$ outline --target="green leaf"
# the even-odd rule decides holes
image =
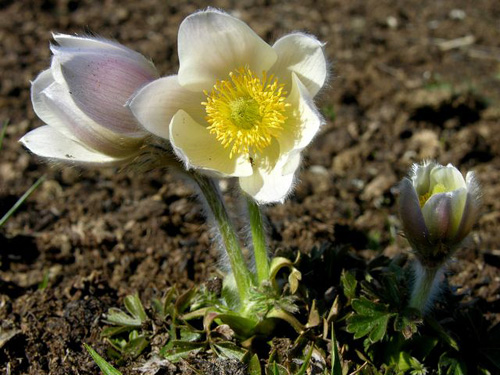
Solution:
[[[331,365],[332,363],[331,371],[331,375],[342,375],[342,369],[340,360],[340,356],[339,354],[337,341],[334,328],[334,324],[332,322],[331,327],[331,346],[332,350],[331,355]]]
[[[318,310],[316,306],[316,302],[314,299],[313,301],[309,312],[308,321],[306,325],[307,328],[310,328],[318,326],[321,322],[321,318],[319,314]]]
[[[191,330],[190,327],[182,327],[180,331],[180,337],[181,341],[187,341],[192,342],[199,341],[201,338],[201,334],[202,333]]]
[[[467,375],[466,367],[464,363],[455,358],[450,356],[448,352],[444,352],[439,359],[438,368],[438,375]]]
[[[293,295],[298,289],[299,284],[302,279],[302,275],[300,271],[293,266],[298,260],[298,259],[294,262],[286,258],[282,257],[276,257],[272,259],[270,266],[269,279],[277,289],[277,282],[276,278],[280,270],[285,267],[289,269],[290,273],[288,277],[288,281],[290,286],[290,290]]]
[[[180,296],[179,297],[175,303],[175,309],[176,313],[180,315],[181,314],[186,310],[195,294],[196,294],[196,290],[193,288],[191,288]]]
[[[105,327],[101,332],[101,337],[111,337],[119,335],[122,333],[130,331],[134,327],[124,326],[114,326],[110,327]]]
[[[166,294],[161,300],[156,298],[152,300],[152,307],[163,320],[169,315],[173,315],[174,306],[172,302],[175,296],[176,291],[176,287],[174,286],[169,288]]]
[[[129,295],[125,297],[124,302],[125,307],[130,314],[141,322],[141,324],[147,320],[148,319],[141,301],[137,293],[133,295]]]
[[[309,351],[308,352],[305,359],[304,358],[304,362],[297,373],[294,375],[305,375],[311,359],[313,353],[314,347],[314,345],[312,344]]]
[[[50,271],[46,271],[44,274],[42,281],[38,284],[38,290],[43,290],[47,288],[49,283],[50,273]]]
[[[423,321],[418,317],[418,311],[411,308],[407,308],[401,313],[397,315],[394,321],[394,330],[402,333],[404,337],[408,340],[412,337],[414,333],[416,333],[418,329],[417,324],[419,324]]]
[[[296,268],[294,267],[290,267],[291,271],[288,277],[288,281],[290,285],[290,291],[293,295],[297,292],[299,285],[299,284],[302,279],[302,275],[300,271]]]
[[[274,362],[270,364],[269,365],[267,369],[269,371],[265,372],[268,374],[275,375],[290,375],[290,374],[287,369],[283,366],[275,362]]]
[[[84,343],[84,346],[98,366],[105,375],[122,375],[122,373],[116,369],[102,358],[101,356],[88,345]]]
[[[297,333],[299,333],[303,332],[305,328],[297,319],[294,315],[283,310],[274,308],[266,315],[266,318],[275,318],[283,320],[287,322],[294,328]]]
[[[274,282],[277,275],[278,271],[284,267],[289,267],[287,268],[293,267],[293,262],[290,260],[286,258],[282,257],[274,257],[271,262],[270,267],[270,280]]]
[[[142,336],[141,336],[134,338],[127,343],[127,344],[123,349],[122,354],[126,357],[131,358],[135,358],[139,356],[145,348],[149,345],[149,341],[146,337]]]
[[[256,321],[234,314],[218,314],[217,319],[230,326],[235,332],[238,335],[245,337],[251,336],[254,331],[256,327]]]
[[[172,349],[164,351],[159,352],[168,360],[175,363],[181,359],[185,358],[192,353],[196,354],[206,346],[206,343],[194,342],[178,341],[174,341],[172,345]]]
[[[256,353],[251,358],[248,364],[248,375],[262,375],[260,363],[259,359]]]
[[[357,339],[368,335],[368,339],[373,343],[381,340],[384,338],[389,320],[395,314],[388,311],[388,307],[386,305],[379,303],[375,303],[365,298],[352,300],[352,306],[355,311],[356,312],[347,319],[347,331],[354,334],[354,338]]]
[[[37,179],[37,180],[16,202],[3,216],[0,220],[0,228],[4,225],[17,210],[28,198],[40,185],[41,183],[45,181],[46,177],[46,175],[44,175]]]
[[[452,348],[459,352],[460,349],[458,343],[451,337],[435,319],[429,316],[425,316],[425,322],[437,333],[440,338]]]
[[[133,317],[129,315],[123,311],[117,308],[110,308],[106,317],[105,322],[110,324],[114,324],[116,325],[133,327],[137,328],[141,326],[141,321],[139,318]]]
[[[224,341],[222,342],[218,342],[213,345],[218,356],[224,358],[231,359],[235,359],[241,361],[243,357],[247,352],[239,346],[232,342],[228,341]]]
[[[341,282],[344,294],[349,301],[356,297],[356,293],[357,281],[355,277],[351,272],[343,270],[341,277]]]
[[[415,358],[410,355],[409,353],[405,352],[400,352],[398,360],[396,364],[397,370],[401,371],[406,372],[411,370],[411,375],[425,375],[427,372],[426,368]]]

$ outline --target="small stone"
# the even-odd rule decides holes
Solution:
[[[449,18],[450,18],[454,20],[464,20],[466,17],[466,13],[464,10],[460,9],[452,9],[449,13]]]
[[[324,166],[318,165],[312,165],[309,169],[311,173],[319,175],[328,175],[328,171]]]
[[[393,16],[389,16],[388,18],[387,16],[386,22],[387,26],[392,29],[396,29],[398,26],[398,22],[397,18]]]

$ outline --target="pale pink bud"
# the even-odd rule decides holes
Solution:
[[[405,234],[422,264],[430,266],[437,266],[449,257],[458,244],[465,238],[478,218],[480,205],[479,188],[473,173],[468,171],[465,179],[459,171],[452,165],[443,166],[433,162],[425,162],[420,165],[414,165],[408,178],[404,179],[400,186],[400,201],[399,208]]]
[[[121,163],[135,156],[141,147],[147,134],[135,119],[131,112],[125,105],[132,94],[138,89],[159,76],[153,64],[143,56],[117,43],[102,39],[55,34],[54,38],[59,46],[50,46],[53,54],[51,67],[39,75],[32,84],[31,96],[34,109],[37,115],[47,124],[28,133],[20,140],[26,147],[39,156],[60,160],[97,164],[110,163]]]

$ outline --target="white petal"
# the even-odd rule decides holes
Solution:
[[[272,165],[265,161],[264,162],[256,160],[254,162],[253,175],[239,178],[240,188],[251,196],[258,202],[262,204],[277,202],[283,202],[289,194],[291,192],[295,178],[295,173],[300,163],[300,152],[293,152],[287,155],[283,155]],[[269,159],[273,159],[273,156],[269,156]]]
[[[450,193],[446,193],[451,195],[451,209],[452,215],[450,221],[450,231],[448,235],[451,239],[455,238],[458,232],[464,215],[468,215],[465,211],[467,198],[468,194],[466,188],[460,188]]]
[[[290,153],[290,154],[283,166],[282,174],[285,175],[292,174],[290,173],[295,173],[299,166],[301,161],[301,150],[295,150]]]
[[[430,174],[430,180],[431,188],[438,184],[441,184],[449,191],[455,190],[461,188],[466,188],[467,186],[463,176],[459,170],[450,164],[446,166],[439,166],[433,169]]]
[[[31,97],[33,108],[36,114],[43,122],[48,123],[53,122],[54,115],[52,111],[47,107],[45,97],[43,93],[46,89],[54,83],[54,79],[51,72],[51,69],[47,69],[38,75],[31,85]],[[76,139],[72,136],[71,132],[67,130],[66,126],[62,126],[61,129],[58,129],[60,132],[71,138]]]
[[[297,74],[313,98],[323,86],[327,77],[327,64],[323,48],[323,44],[313,37],[300,33],[293,33],[285,36],[278,40],[273,46],[278,55],[278,60],[272,68],[271,73],[278,77],[280,83],[284,83],[289,90],[292,83],[292,73]]]
[[[430,240],[433,242],[440,240],[446,240],[449,236],[452,230],[452,198],[450,194],[446,193],[438,193],[440,194],[435,194],[429,198],[422,208],[422,213],[430,236]]]
[[[430,161],[425,161],[421,164],[416,163],[412,165],[411,176],[411,180],[416,191],[419,196],[425,195],[431,190],[430,181],[430,177],[431,171],[439,166],[439,165],[434,162]]]
[[[170,125],[170,139],[175,152],[184,163],[187,169],[193,168],[218,173],[223,176],[231,176],[235,177],[244,176],[249,176],[252,172],[252,168],[250,162],[246,156],[242,156],[229,158],[230,148],[224,148],[220,142],[203,126],[197,123],[184,110],[179,110],[174,116]]]
[[[169,139],[169,126],[172,119],[179,109],[185,110],[191,116],[195,122],[204,124],[206,114],[201,102],[207,99],[202,92],[194,92],[187,90],[178,84],[177,76],[168,76],[170,77],[161,78],[150,83],[141,89],[133,96],[128,105],[136,118],[148,131],[162,138]]]
[[[136,61],[124,56],[104,52],[97,50],[89,50],[85,52],[73,52],[69,49],[53,49],[54,53],[52,65],[52,72],[56,81],[67,86],[68,90],[74,101],[84,113],[98,123],[118,133],[126,135],[134,134],[142,130],[128,108],[125,105],[130,96],[139,88],[155,78],[150,71]]]
[[[101,50],[101,52],[107,52],[122,55],[137,61],[140,65],[144,65],[145,69],[150,70],[151,74],[156,75],[156,69],[151,61],[147,59],[141,54],[133,50],[128,48],[121,44],[107,39],[95,37],[85,37],[54,33],[53,36],[54,40],[64,49],[70,49],[77,50],[82,53],[86,50]]]
[[[401,219],[408,239],[412,245],[418,248],[427,248],[429,245],[429,235],[421,209],[419,199],[411,181],[409,178],[404,178],[399,186],[400,193],[399,202],[399,210]]]
[[[230,72],[243,67],[247,67],[257,74],[270,69],[277,59],[277,53],[243,22],[225,13],[211,10],[196,13],[187,17],[180,26],[178,38],[178,48],[180,68],[179,73],[179,84],[193,91],[208,90],[215,84],[216,80],[227,79]]]
[[[279,137],[281,149],[281,153],[286,153],[293,149],[301,149],[307,146],[312,140],[318,131],[323,122],[322,118],[316,108],[308,91],[296,75],[292,72],[292,81],[293,79],[292,91],[287,99],[290,106],[287,114],[288,118],[284,124],[284,128]]]
[[[467,194],[466,202],[465,203],[462,218],[455,239],[456,241],[460,241],[467,236],[476,222],[479,216],[481,207],[480,202],[474,194],[469,191]]]
[[[120,164],[127,159],[114,158],[100,153],[96,151],[92,150],[77,142],[69,139],[54,129],[49,126],[43,126],[31,131],[21,138],[20,142],[32,152],[42,157],[68,162],[72,162],[99,165],[111,165]]]
[[[37,113],[44,122],[49,125],[68,138],[79,142],[85,144],[89,147],[103,153],[116,157],[124,157],[136,152],[142,143],[143,137],[139,136],[133,137],[123,137],[98,124],[87,116],[76,106],[66,88],[54,82],[48,87],[41,92],[35,95],[34,103],[36,103]],[[38,90],[36,80],[34,83],[35,90]]]
[[[78,140],[76,136],[71,130],[67,123],[61,122],[60,117],[51,109],[55,106],[48,102],[51,100],[47,97],[46,92],[52,91],[57,84],[55,83],[50,69],[48,69],[39,74],[36,79],[32,82],[31,91],[31,98],[34,111],[41,120],[47,124],[50,124],[67,137],[74,140]]]

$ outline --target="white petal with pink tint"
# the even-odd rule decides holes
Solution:
[[[31,97],[35,112],[48,126],[37,129],[24,136],[22,142],[34,152],[42,156],[68,161],[80,161],[84,163],[109,163],[122,162],[134,158],[139,152],[148,134],[139,124],[126,104],[130,96],[141,87],[158,77],[156,70],[153,64],[143,56],[117,43],[98,38],[80,37],[54,33],[54,39],[60,45],[51,47],[53,54],[51,68],[41,73],[32,84]]]
[[[282,133],[278,139],[280,144],[282,153],[287,153],[294,149],[303,149],[310,143],[323,123],[322,117],[317,110],[308,91],[296,74],[292,72],[292,91],[287,99],[290,106],[287,114],[288,118],[284,126]]]
[[[61,84],[65,84],[74,101],[82,111],[95,121],[111,130],[125,135],[137,133],[140,129],[137,122],[131,114],[128,108],[124,106],[131,95],[140,87],[156,78],[146,67],[131,59],[126,55],[119,55],[91,50],[84,53],[72,53],[65,49],[53,49],[54,53],[52,69],[56,81]]]
[[[128,103],[128,106],[139,122],[150,132],[162,138],[169,139],[170,135],[169,125],[174,115],[181,109],[190,114],[194,121],[200,124],[205,123],[205,118],[206,114],[204,108],[201,104],[207,97],[201,92],[192,92],[179,85],[177,76],[169,76],[154,81],[144,87],[137,92]]]
[[[218,140],[203,126],[197,123],[183,110],[179,110],[173,118],[170,127],[170,139],[176,153],[186,166],[187,169],[194,168],[221,175],[227,177],[247,176],[252,174],[252,169],[251,164],[246,155],[230,158],[230,148],[224,148]]]
[[[143,55],[116,42],[102,38],[96,37],[81,37],[81,36],[53,33],[53,37],[60,47],[63,47],[67,50],[72,49],[81,52],[97,49],[107,53],[115,53],[119,55],[126,56],[131,59],[136,61],[150,71],[152,75],[156,75],[156,69],[151,61],[145,58]]]
[[[179,73],[179,84],[193,91],[202,90],[208,90],[214,85],[216,80],[227,79],[229,72],[246,67],[257,73],[270,69],[277,59],[277,53],[250,28],[243,22],[225,13],[211,10],[196,13],[187,17],[180,26],[178,38],[178,48],[180,68]]]
[[[277,202],[283,202],[290,193],[294,183],[295,177],[295,173],[300,163],[300,152],[293,152],[287,155],[283,155],[275,162],[274,166],[258,165],[254,167],[254,172],[251,176],[245,177],[240,177],[239,181],[241,189],[251,196],[258,202],[262,204]]]
[[[74,162],[95,165],[111,165],[118,164],[124,160],[111,157],[86,147],[80,143],[69,139],[50,126],[42,126],[26,134],[20,141],[29,150],[39,156],[51,159],[67,162]]]
[[[285,84],[290,91],[292,83],[292,73],[295,73],[307,89],[311,97],[315,96],[325,83],[327,76],[327,64],[323,48],[324,44],[320,42],[314,37],[300,33],[296,33],[286,35],[277,41],[273,46],[278,55],[278,60],[272,68],[270,72],[281,78],[280,82]]]
[[[130,153],[136,153],[138,148],[142,142],[142,138],[139,135],[126,137],[120,135],[97,123],[80,110],[73,101],[71,96],[64,87],[56,83],[53,83],[37,96],[38,107],[43,115],[42,120],[70,139],[77,140],[93,149],[115,157],[123,157]]]

